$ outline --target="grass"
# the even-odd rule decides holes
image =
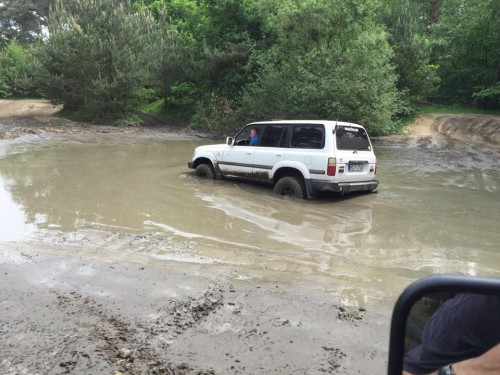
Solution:
[[[164,115],[165,113],[164,105],[164,101],[163,99],[159,99],[155,101],[150,103],[147,103],[140,107],[140,110],[144,112],[159,115]]]
[[[43,98],[38,97],[28,98],[30,97],[24,98],[10,97],[6,97],[4,98],[0,98],[2,100],[22,101],[35,101],[48,102],[48,100]]]
[[[140,107],[139,110],[144,112],[153,114],[164,118],[168,120],[172,120],[178,122],[188,123],[193,114],[193,109],[189,106],[182,106],[171,104],[169,104],[169,108],[165,109],[163,99],[159,99],[151,103],[147,103]]]
[[[422,107],[417,110],[418,115],[423,114],[470,114],[489,115],[493,115],[500,116],[500,110],[491,110],[483,109],[475,107],[453,106],[448,106],[431,105]]]

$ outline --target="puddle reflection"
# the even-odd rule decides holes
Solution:
[[[26,239],[36,231],[35,225],[27,222],[27,218],[22,206],[18,204],[12,199],[12,195],[7,188],[9,184],[0,177],[0,242],[12,242]]]

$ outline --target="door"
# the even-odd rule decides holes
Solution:
[[[254,152],[253,163],[253,174],[254,178],[263,181],[269,181],[269,172],[271,171],[275,164],[284,159],[286,148],[287,127],[284,125],[266,125],[261,134],[261,138]]]
[[[234,144],[226,149],[223,154],[221,159],[218,164],[222,174],[228,176],[232,176],[244,178],[252,178],[252,164],[255,150],[257,146],[250,145],[251,140],[251,136],[250,136],[252,129],[259,135],[260,129],[261,128],[250,125],[242,129],[235,138]],[[257,139],[254,136],[254,141],[258,139],[257,135]]]

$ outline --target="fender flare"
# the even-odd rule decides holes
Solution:
[[[312,184],[311,175],[308,168],[304,163],[297,161],[290,161],[284,160],[275,164],[275,165],[270,172],[269,175],[271,181],[274,181],[274,177],[276,173],[279,173],[279,170],[285,168],[294,170],[301,174],[303,178],[307,196],[309,198],[313,198],[316,194]]]
[[[217,180],[221,177],[220,168],[217,159],[213,153],[205,151],[206,152],[201,152],[196,154],[193,160],[194,169],[197,165],[201,164],[200,163],[199,160],[202,159],[208,159],[212,164],[215,170]]]
[[[311,176],[309,171],[307,167],[304,163],[297,161],[282,160],[282,161],[277,162],[273,167],[269,175],[271,180],[273,180],[275,175],[280,169],[285,168],[289,168],[294,169],[300,172],[305,180],[307,179],[311,179]]]

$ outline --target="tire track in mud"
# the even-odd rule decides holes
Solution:
[[[161,374],[174,375],[185,375],[189,374],[202,375],[214,374],[213,370],[205,370],[191,367],[188,363],[175,363],[168,358],[168,348],[171,342],[184,333],[187,329],[195,327],[220,308],[223,304],[223,291],[220,286],[211,285],[198,297],[174,302],[169,300],[170,305],[160,309],[156,318],[148,321],[130,322],[105,310],[102,305],[91,297],[72,292],[68,295],[57,294],[58,307],[68,315],[80,315],[79,323],[89,334],[89,339],[97,345],[92,353],[75,350],[71,350],[59,363],[59,369],[61,374],[77,371],[87,372],[94,368],[93,363],[96,359],[108,363],[111,368],[117,368],[111,374],[118,375]]]
[[[0,306],[6,314],[0,318],[0,331],[6,339],[0,350],[4,356],[0,361],[1,375],[28,374],[101,374],[113,375],[160,374],[195,375],[274,373],[278,374],[361,373],[367,369],[382,368],[380,344],[360,345],[360,341],[380,340],[380,331],[367,324],[365,308],[343,304],[329,294],[317,293],[293,285],[293,291],[283,284],[248,281],[238,272],[218,272],[209,279],[198,274],[199,268],[144,267],[140,264],[104,264],[98,259],[94,265],[86,259],[71,264],[58,258],[22,255],[19,263],[6,267],[3,276],[11,288],[2,295]],[[186,283],[186,276],[200,278]]]

